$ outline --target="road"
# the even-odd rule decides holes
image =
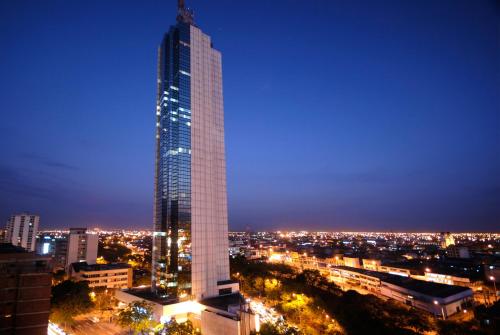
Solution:
[[[107,319],[101,318],[96,314],[88,314],[83,316],[79,316],[75,318],[76,324],[69,330],[65,332],[59,327],[53,323],[49,323],[48,331],[48,335],[86,335],[90,334],[109,335],[125,335],[129,332],[115,323],[111,322],[109,323]]]

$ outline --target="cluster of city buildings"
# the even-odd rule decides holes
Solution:
[[[239,254],[251,259],[286,263],[300,270],[308,269],[317,270],[345,289],[353,289],[363,293],[372,293],[384,299],[394,299],[444,318],[461,311],[466,311],[474,302],[490,304],[497,300],[496,284],[499,279],[500,261],[500,234],[461,234],[441,233],[437,234],[351,233],[286,233],[278,232],[272,233],[262,232],[260,233],[232,233],[230,239],[233,255]]]
[[[90,288],[103,287],[116,290],[116,298],[124,305],[134,301],[147,300],[154,308],[154,318],[161,323],[174,319],[180,322],[189,320],[206,335],[247,335],[259,329],[259,318],[239,290],[239,283],[230,279],[228,252],[231,257],[241,256],[258,261],[284,262],[299,269],[316,269],[342,287],[372,293],[386,299],[394,299],[444,318],[467,309],[475,299],[491,300],[491,287],[500,277],[500,234],[454,234],[286,232],[228,233],[221,55],[214,47],[211,38],[195,25],[192,12],[179,0],[177,21],[164,36],[158,50],[157,98],[155,111],[156,149],[154,204],[154,228],[152,232],[131,232],[134,241],[127,246],[140,253],[150,249],[152,254],[151,284],[132,287],[133,272],[129,264],[117,263],[105,264],[97,260],[99,233],[82,228],[71,228],[67,231],[53,231],[39,232],[40,217],[32,214],[14,215],[8,220],[0,247],[0,333],[33,334],[46,334],[50,303],[50,293],[53,271],[64,271],[68,277],[78,281],[88,281]],[[113,232],[101,232],[102,239],[113,238]],[[492,296],[496,301],[496,285]]]
[[[98,234],[89,231],[85,228],[71,228],[67,231],[39,232],[40,216],[23,213],[10,216],[2,233],[3,239],[0,244],[0,312],[0,333],[31,334],[47,334],[48,321],[50,306],[51,287],[53,283],[53,273],[61,270],[66,278],[71,278],[76,281],[87,281],[90,288],[101,287],[113,289],[132,288],[132,268],[127,264],[97,264],[98,240]]]
[[[114,264],[97,264],[97,259],[99,236],[96,231],[89,231],[85,228],[71,228],[67,231],[39,231],[40,216],[24,213],[11,216],[6,225],[4,233],[4,243],[8,243],[39,255],[49,257],[53,271],[64,271],[67,275],[75,280],[85,280],[92,278],[89,282],[89,287],[124,288],[130,288],[132,284],[132,268],[127,264],[120,263]]]

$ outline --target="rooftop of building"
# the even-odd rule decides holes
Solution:
[[[218,281],[217,284],[220,285],[234,284],[238,283],[238,281],[232,280],[228,279],[230,280],[226,280]]]
[[[419,280],[414,279],[395,275],[391,275],[390,277],[383,280],[385,282],[402,287],[406,289],[433,297],[444,298],[457,294],[468,291],[472,292],[469,288],[460,286],[442,284],[438,283]]]
[[[168,305],[176,303],[180,302],[179,301],[179,300],[175,298],[174,299],[170,298],[164,298],[160,297],[153,292],[151,291],[151,287],[149,286],[145,286],[147,287],[134,288],[126,290],[123,291],[127,293],[148,301],[159,304],[164,305]]]
[[[388,273],[375,271],[365,269],[361,268],[357,268],[345,266],[335,266],[334,268],[342,269],[342,270],[354,272],[369,276],[382,280],[394,275],[392,275]]]
[[[0,254],[5,254],[24,253],[29,253],[24,248],[17,246],[12,245],[14,244],[8,243],[0,243]]]
[[[89,264],[86,262],[75,262],[77,263],[72,263],[72,267],[75,272],[86,271],[100,271],[113,270],[126,269],[130,268],[130,265],[125,263],[121,263],[101,264]]]
[[[338,268],[348,271],[354,272],[380,279],[383,282],[399,286],[406,289],[433,297],[444,298],[466,291],[470,291],[470,289],[466,287],[442,284],[420,280],[387,273],[374,271],[358,268],[354,268],[342,266],[337,267]]]
[[[47,256],[37,255],[36,253],[27,251],[23,248],[7,243],[0,243],[0,263],[11,265],[9,266],[2,266],[0,270],[1,273],[51,273],[51,257]]]
[[[481,277],[481,264],[475,264],[472,260],[464,259],[451,259],[447,258],[447,259],[436,261],[438,260],[425,261],[427,260],[413,260],[402,262],[383,263],[382,265],[385,266],[401,268],[410,270],[422,275],[426,272],[429,272],[454,276],[459,277],[472,278]]]
[[[9,243],[0,243],[0,259],[4,261],[21,261],[25,262],[26,261],[39,261],[50,262],[51,257],[47,255],[39,255],[34,252],[30,251],[18,246],[13,245]]]
[[[238,292],[224,295],[216,296],[204,299],[198,302],[203,305],[224,311],[228,311],[230,306],[246,304],[246,302],[242,295]]]

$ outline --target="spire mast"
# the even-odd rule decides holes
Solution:
[[[185,7],[185,0],[178,0],[178,10],[177,21],[187,23],[193,25],[194,25],[194,15],[192,10],[188,8]]]

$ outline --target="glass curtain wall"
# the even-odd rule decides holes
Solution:
[[[162,297],[182,300],[191,298],[191,155],[190,50],[190,25],[179,21],[164,37],[158,52],[158,71],[157,94],[156,127],[156,156],[154,226],[152,290]]]

